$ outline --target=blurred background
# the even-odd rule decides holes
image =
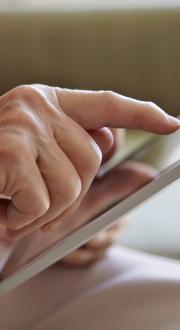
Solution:
[[[69,0],[0,0],[0,90],[1,94],[19,84],[30,83],[41,83],[75,88],[92,89],[109,89],[133,97],[156,102],[167,111],[175,115],[180,114],[180,0]],[[179,208],[180,182],[169,188],[157,198],[132,213],[132,220],[122,236],[121,242],[125,245],[138,249],[154,253],[180,258],[180,213]]]
[[[76,8],[80,9],[85,8],[103,8],[101,9],[112,8],[113,5],[116,9],[118,7],[122,8],[128,7],[126,8],[133,7],[137,8],[140,7],[162,7],[160,6],[166,7],[164,6],[170,7],[174,6],[179,5],[179,0],[119,0],[110,0],[112,1],[106,0],[1,0],[1,1],[4,6],[9,5],[17,6],[18,5],[26,7],[41,7],[39,6],[47,7],[58,6],[66,8],[69,7],[70,10]]]

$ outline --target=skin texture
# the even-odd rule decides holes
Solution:
[[[109,91],[102,91],[98,92],[69,90],[41,85],[26,85],[17,87],[6,94],[0,97],[0,194],[10,197],[9,199],[0,199],[0,222],[7,227],[6,236],[11,239],[16,239],[40,228],[48,230],[69,218],[78,208],[96,175],[105,154],[112,148],[114,141],[113,134],[109,128],[139,128],[156,133],[167,134],[174,132],[180,127],[179,121],[169,116],[153,103],[134,100]]]

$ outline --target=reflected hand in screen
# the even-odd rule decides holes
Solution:
[[[155,177],[156,171],[148,165],[136,162],[129,161],[114,169],[103,177],[94,181],[88,192],[77,211],[66,222],[62,222],[59,231],[61,228],[62,235],[66,236],[70,232],[83,224],[100,212],[109,205],[115,204],[113,203],[124,198],[148,183]],[[97,260],[103,256],[108,247],[112,245],[120,236],[122,230],[127,223],[127,218],[123,219],[120,219],[118,223],[98,234],[97,236],[77,250],[65,257],[61,262],[66,265],[71,266],[86,266]]]

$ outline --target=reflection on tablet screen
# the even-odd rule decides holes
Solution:
[[[58,242],[68,236],[79,228],[92,221],[100,215],[129,196],[142,187],[146,183],[147,185],[150,181],[150,178],[145,179],[142,175],[137,173],[136,177],[133,176],[133,172],[131,169],[131,164],[127,165],[123,163],[117,165],[102,177],[95,180],[91,189],[82,203],[81,208],[72,216],[64,222],[54,231],[44,233],[40,230],[23,238],[19,242],[12,243],[0,241],[0,263],[1,281],[7,278],[36,258],[53,246]],[[141,159],[146,164],[155,166],[158,172],[153,180],[155,180],[165,168],[180,159],[180,133],[178,132],[166,137],[158,137],[155,141],[153,138],[153,142],[147,154],[142,156]],[[3,234],[4,227],[0,226],[0,235]],[[139,182],[137,177],[139,174]]]

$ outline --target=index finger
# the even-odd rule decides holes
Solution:
[[[87,130],[100,128],[105,126],[119,128],[136,128],[160,134],[168,134],[173,132],[180,128],[180,121],[164,112],[162,109],[152,102],[147,102],[141,101],[127,97],[121,95],[110,91],[85,91],[56,88],[56,93],[59,104],[63,111]]]

